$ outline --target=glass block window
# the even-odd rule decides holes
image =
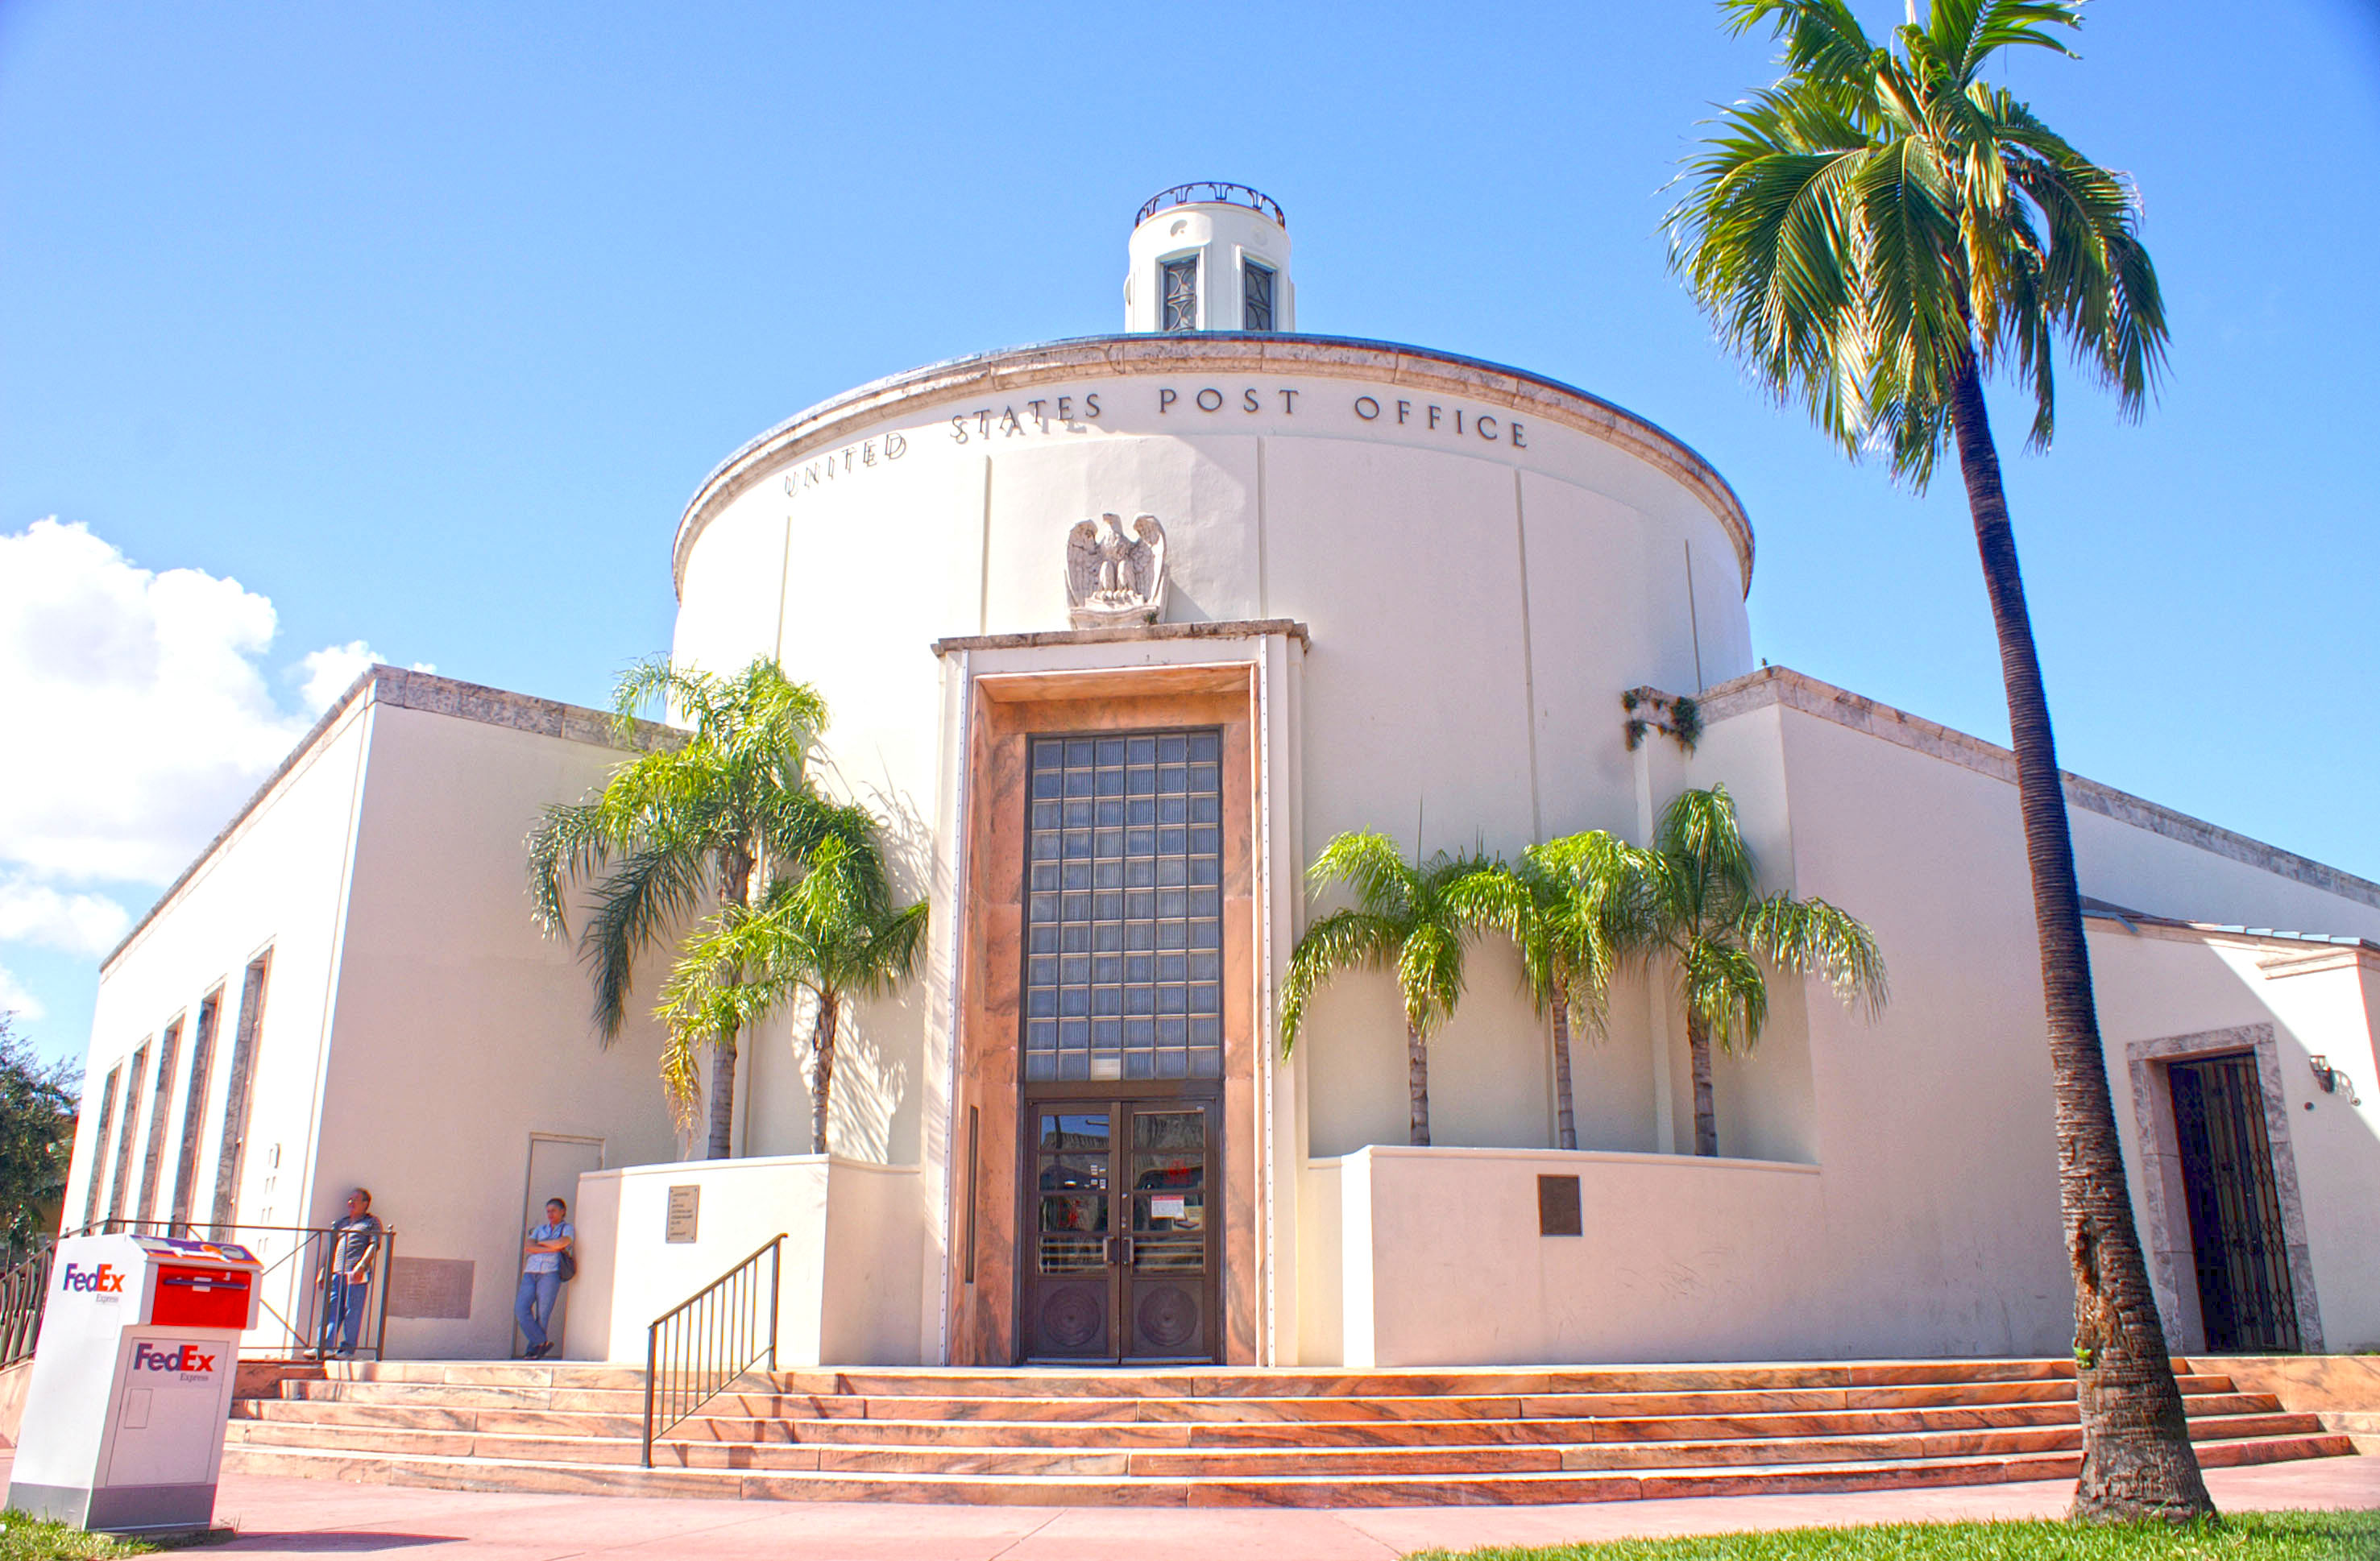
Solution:
[[[1197,257],[1194,255],[1161,263],[1162,330],[1166,332],[1195,331],[1197,327]]]
[[[1216,1077],[1221,1067],[1220,835],[1220,732],[1195,730],[1077,737],[1043,737],[1031,740],[1024,1023],[1025,1076],[1028,1081]]]
[[[1252,261],[1243,261],[1243,329],[1253,332],[1269,332],[1275,330],[1275,273],[1272,269]]]

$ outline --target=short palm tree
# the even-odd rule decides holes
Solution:
[[[1784,45],[1784,78],[1730,111],[1686,175],[1687,193],[1670,218],[1675,260],[1725,341],[1780,399],[1799,400],[1852,456],[1879,446],[1898,476],[1922,490],[1946,442],[1956,449],[1999,645],[2034,899],[2054,1083],[2065,1236],[2077,1292],[2076,1352],[2085,1450],[2073,1508],[2081,1518],[2184,1517],[2210,1512],[2135,1230],[2094,1002],[2068,816],[1983,381],[2001,369],[2032,394],[2031,443],[2046,448],[2054,429],[2053,359],[2059,345],[2136,417],[2163,362],[2168,332],[2155,272],[2137,233],[2138,201],[2123,176],[2085,158],[1988,76],[2006,50],[2037,47],[2070,54],[2057,31],[2080,26],[2082,0],[1935,0],[1880,48],[1864,34],[1846,0],[1720,0],[1736,31],[1769,25]]]
[[[1887,972],[1869,928],[1823,900],[1761,894],[1754,855],[1742,837],[1731,798],[1724,786],[1682,792],[1666,808],[1645,863],[1647,902],[1629,934],[1633,954],[1656,957],[1670,973],[1686,1019],[1694,1102],[1695,1154],[1718,1154],[1712,1073],[1713,1047],[1747,1055],[1756,1045],[1768,1011],[1764,964],[1826,979],[1845,1004],[1862,1003],[1872,1015],[1888,1000]]]
[[[662,989],[660,1013],[669,1029],[671,1054],[690,1060],[710,1035],[754,1029],[773,1009],[807,994],[813,1009],[813,1149],[825,1154],[840,1016],[853,998],[880,996],[912,974],[923,950],[928,911],[925,901],[895,907],[873,821],[857,807],[839,807],[830,836],[814,847],[802,872],[772,880],[756,904],[726,906],[707,921]]]
[[[1341,834],[1330,841],[1309,869],[1309,883],[1317,889],[1343,885],[1353,891],[1355,903],[1311,922],[1292,950],[1283,989],[1281,1021],[1283,1054],[1290,1054],[1303,1032],[1306,1012],[1314,994],[1340,971],[1358,967],[1395,973],[1407,1028],[1411,1144],[1430,1144],[1427,1044],[1451,1016],[1463,993],[1466,948],[1489,919],[1485,901],[1495,865],[1483,854],[1438,853],[1426,861],[1408,861],[1386,834],[1362,831]]]
[[[1571,1045],[1574,1019],[1601,1034],[1611,978],[1630,949],[1641,940],[1648,876],[1645,854],[1606,831],[1585,831],[1528,847],[1519,865],[1459,886],[1457,902],[1477,907],[1483,918],[1512,938],[1521,956],[1528,989],[1538,1012],[1549,1019],[1555,1082],[1559,1148],[1577,1149]]]
[[[594,1024],[605,1045],[616,1038],[625,1020],[637,958],[690,927],[707,904],[747,905],[761,872],[795,866],[835,829],[835,813],[818,798],[805,772],[808,751],[828,718],[824,702],[810,685],[788,679],[774,663],[761,658],[730,677],[651,660],[631,669],[617,684],[614,715],[624,738],[633,737],[640,712],[660,702],[692,724],[686,741],[654,745],[617,768],[603,786],[578,804],[550,806],[527,841],[532,914],[550,937],[567,937],[567,888],[589,884],[593,904],[577,942],[594,983]],[[717,1056],[709,1106],[707,1155],[715,1159],[731,1155],[737,1026],[718,1030],[709,1040]],[[664,1083],[684,1117],[697,1087],[694,1059],[673,1049],[664,1056]]]

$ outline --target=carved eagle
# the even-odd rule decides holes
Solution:
[[[1166,544],[1163,529],[1153,514],[1136,516],[1128,534],[1117,514],[1107,514],[1095,520],[1084,520],[1071,528],[1067,547],[1067,590],[1075,623],[1154,622],[1162,604]]]

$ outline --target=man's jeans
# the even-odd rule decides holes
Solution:
[[[370,1289],[370,1280],[350,1280],[335,1271],[326,1278],[319,1343],[322,1352],[352,1353],[356,1348]]]
[[[561,1288],[561,1279],[558,1271],[521,1273],[516,1305],[516,1319],[530,1348],[535,1349],[546,1344],[549,1337],[544,1325],[552,1321]]]

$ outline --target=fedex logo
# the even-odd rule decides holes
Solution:
[[[121,1295],[128,1274],[104,1262],[92,1270],[82,1269],[70,1262],[64,1267],[61,1282],[61,1291]]]
[[[153,1347],[145,1341],[138,1341],[132,1354],[133,1370],[200,1373],[212,1373],[214,1369],[215,1354],[201,1353],[196,1345],[187,1344],[161,1349]]]

